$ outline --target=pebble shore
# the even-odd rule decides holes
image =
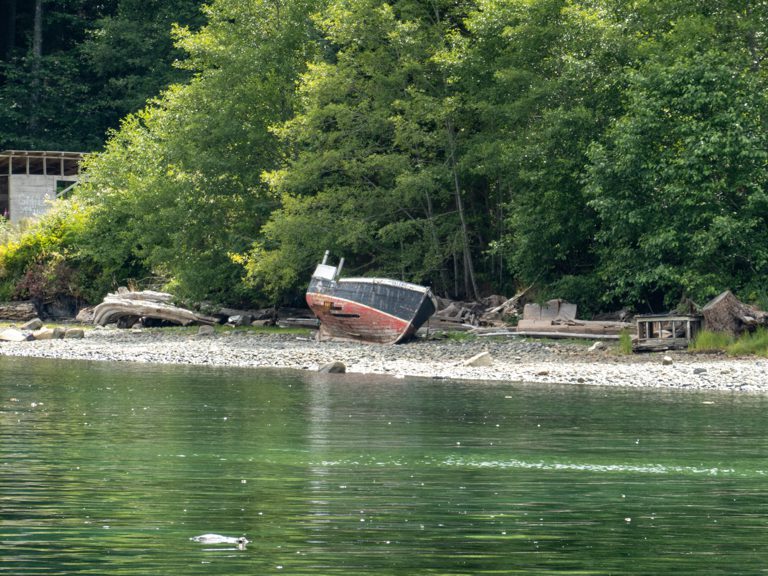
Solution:
[[[429,378],[609,386],[706,390],[723,390],[739,392],[768,393],[768,361],[754,358],[735,359],[722,356],[692,354],[687,352],[620,355],[611,344],[605,350],[590,352],[587,345],[549,341],[528,341],[515,338],[477,338],[463,341],[418,339],[406,344],[389,346],[341,342],[316,342],[312,337],[293,334],[259,333],[235,330],[208,335],[162,330],[124,330],[99,328],[86,331],[85,338],[0,343],[0,355],[79,360],[243,367],[283,368],[314,371],[331,362],[342,362],[349,373],[389,375],[398,378],[414,376]],[[482,352],[488,352],[492,360],[491,366],[465,366],[467,360]],[[662,362],[663,356],[670,356],[673,363],[666,365]]]

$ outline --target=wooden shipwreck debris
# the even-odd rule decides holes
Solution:
[[[458,302],[439,298],[438,310],[430,319],[426,327],[429,331],[470,331],[481,336],[510,336],[558,338],[618,339],[621,332],[630,329],[632,324],[626,321],[628,312],[613,320],[593,321],[576,319],[577,305],[559,299],[551,300],[544,304],[529,303],[523,306],[524,297],[530,287],[519,292],[513,297],[491,296],[479,302]]]
[[[701,311],[704,318],[704,326],[708,330],[727,333],[737,337],[745,331],[753,330],[756,326],[768,324],[768,313],[751,306],[741,303],[728,289],[706,304]]]
[[[518,322],[517,329],[518,334],[522,336],[560,338],[618,339],[622,330],[630,329],[631,323],[616,321],[592,321],[576,319],[577,305],[558,299],[548,301],[544,306],[534,303],[525,305],[523,313],[523,319]]]
[[[102,303],[94,308],[93,323],[102,326],[113,323],[127,327],[139,320],[152,319],[164,321],[185,326],[192,324],[207,324],[212,325],[218,323],[216,318],[202,315],[190,310],[172,305],[172,296],[166,293],[151,291],[142,291],[132,292],[122,289],[115,293],[107,294]]]
[[[702,316],[693,314],[652,314],[636,316],[635,319],[637,331],[636,339],[633,343],[633,350],[653,352],[687,348],[702,328]]]
[[[464,302],[438,298],[438,309],[429,320],[427,326],[429,330],[466,331],[476,331],[482,328],[506,328],[510,319],[517,319],[520,315],[520,304],[529,287],[510,298],[499,295],[491,295],[478,302]]]
[[[438,304],[438,309],[431,317],[426,324],[430,330],[438,330],[459,331],[470,330],[479,325],[480,318],[486,308],[481,302],[467,302],[455,301],[442,298],[437,298]]]

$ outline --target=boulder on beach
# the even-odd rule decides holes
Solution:
[[[8,328],[0,331],[0,341],[15,342],[20,342],[27,341],[31,339],[31,335],[15,328]]]
[[[65,334],[65,330],[59,327],[49,328],[43,327],[33,332],[32,336],[34,340],[44,340],[59,339],[64,338]]]
[[[42,320],[37,317],[28,321],[21,326],[20,329],[26,331],[33,331],[42,328],[43,324]]]
[[[335,361],[326,364],[322,366],[318,369],[318,372],[323,373],[346,373],[346,367],[344,363],[339,361]]]

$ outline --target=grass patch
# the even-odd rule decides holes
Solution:
[[[430,339],[436,339],[461,342],[471,341],[477,339],[476,335],[467,331],[439,330],[430,331]]]
[[[618,349],[621,354],[627,355],[631,355],[633,352],[632,341],[631,334],[629,329],[622,329],[619,335],[619,345]]]
[[[761,327],[751,333],[747,333],[736,339],[727,334],[708,331],[701,331],[689,347],[690,352],[707,352],[711,353],[724,352],[733,356],[755,356],[768,357],[768,329]]]
[[[745,334],[737,340],[726,347],[726,352],[730,355],[754,355],[764,357],[768,357],[768,330],[762,327],[751,333]]]
[[[730,335],[719,332],[715,332],[707,330],[703,330],[698,333],[693,341],[689,346],[689,351],[696,352],[721,352],[726,351],[728,347],[734,343],[734,339]]]

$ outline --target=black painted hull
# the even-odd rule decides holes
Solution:
[[[436,309],[435,299],[430,290],[422,286],[388,279],[370,278],[330,279],[313,276],[306,295],[307,303],[321,322],[321,337],[381,343],[399,343],[411,337],[426,322]]]

